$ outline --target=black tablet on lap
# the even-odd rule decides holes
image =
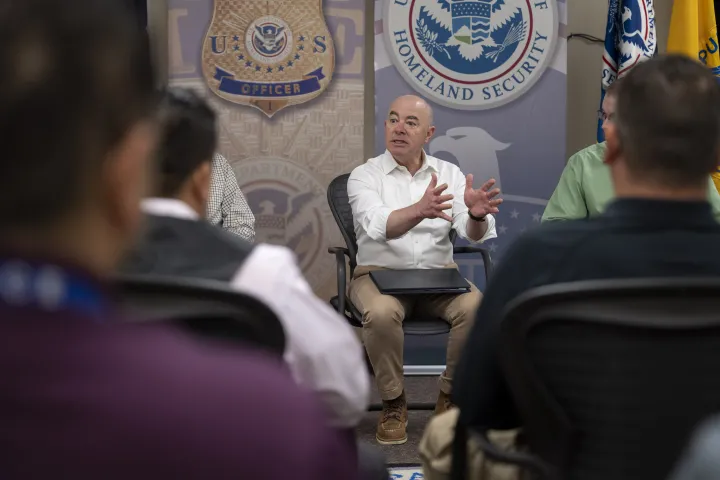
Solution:
[[[470,292],[470,285],[455,268],[442,268],[439,269],[380,270],[372,271],[368,273],[382,294],[393,295],[437,294],[441,293],[460,294]]]

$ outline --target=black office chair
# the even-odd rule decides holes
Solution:
[[[131,321],[152,323],[165,322],[203,338],[262,348],[282,359],[285,348],[285,334],[279,319],[265,304],[255,298],[228,288],[227,283],[195,279],[140,275],[119,275],[114,278],[121,305]],[[358,445],[359,479],[385,478],[383,472],[387,472],[386,460],[382,452],[372,446]],[[348,437],[354,441],[355,433],[348,429]]]
[[[258,299],[229,288],[227,283],[196,279],[140,275],[119,275],[114,279],[121,304],[129,320],[140,322],[167,322],[201,337],[226,342],[246,344],[264,349],[282,358],[285,348],[285,334],[281,323],[271,309]]]
[[[338,295],[333,297],[330,301],[332,307],[344,316],[353,327],[362,327],[362,315],[356,307],[347,299],[347,284],[346,257],[349,264],[351,277],[356,267],[357,243],[354,229],[352,212],[349,201],[347,190],[347,184],[350,174],[344,174],[337,177],[330,183],[327,193],[328,202],[333,215],[345,241],[347,247],[330,247],[328,252],[335,255],[337,268],[337,281]],[[441,319],[414,313],[403,321],[403,332],[408,335],[435,335],[448,333],[450,329],[448,323]],[[490,255],[486,249],[476,246],[454,247],[454,254],[480,253],[483,259],[486,278],[490,276],[492,269],[492,263]],[[417,410],[434,410],[435,404],[423,403],[410,403],[407,408]],[[450,237],[454,245],[456,236],[455,230],[451,230]],[[370,408],[375,411],[382,406],[374,405]]]
[[[546,286],[525,293],[508,306],[501,327],[501,359],[506,378],[523,421],[523,435],[532,454],[499,452],[488,440],[485,432],[471,432],[489,459],[523,466],[535,479],[634,480],[666,478],[696,424],[720,408],[720,278],[672,279],[596,280]],[[459,424],[454,449],[453,479],[465,479],[464,428]]]

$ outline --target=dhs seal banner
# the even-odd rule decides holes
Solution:
[[[387,2],[384,18],[385,45],[395,66],[409,84],[422,95],[453,109],[481,110],[497,107],[513,101],[528,91],[552,61],[558,32],[557,4],[555,0],[393,0]]]
[[[332,38],[323,15],[322,0],[295,0],[291,2],[279,0],[215,0],[214,14],[203,45],[202,54],[203,75],[208,86],[215,94],[233,103],[252,106],[260,110],[270,117],[285,107],[304,103],[317,97],[326,90],[331,80],[335,65],[335,53]]]

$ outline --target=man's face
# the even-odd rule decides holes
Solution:
[[[604,162],[609,165],[615,164],[622,155],[620,143],[616,126],[614,119],[616,104],[616,97],[612,96],[606,96],[603,101],[602,105],[602,109],[605,115],[602,127],[605,139],[606,147]]]
[[[391,105],[388,117],[385,121],[385,131],[386,147],[395,158],[402,161],[418,157],[423,148],[424,144],[428,142],[435,130],[434,126],[430,126],[430,110],[426,103],[416,97],[401,97]]]
[[[606,95],[602,103],[602,110],[604,113],[604,119],[602,124],[602,128],[605,136],[607,136],[608,131],[607,129],[610,123],[612,122],[615,111],[616,98],[611,95]]]

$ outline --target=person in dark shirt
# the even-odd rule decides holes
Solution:
[[[498,353],[503,347],[498,341],[502,310],[511,300],[531,288],[549,284],[582,280],[638,277],[720,275],[720,227],[714,219],[707,198],[707,177],[716,167],[720,152],[720,89],[715,78],[702,64],[682,56],[661,56],[634,67],[618,84],[616,113],[604,123],[607,146],[605,161],[610,167],[617,198],[597,219],[562,222],[542,226],[522,236],[504,255],[489,285],[459,364],[453,401],[460,407],[459,422],[474,428],[509,429],[522,425],[499,365]]]
[[[283,479],[356,478],[357,454],[348,436],[328,427],[324,409],[313,395],[301,389],[280,363],[251,350],[218,350],[165,327],[123,322],[116,310],[106,277],[111,274],[141,224],[140,202],[144,195],[157,135],[157,96],[151,64],[133,17],[114,0],[4,0],[0,6],[0,133],[4,157],[0,165],[0,439],[3,448],[0,476],[3,480],[59,478],[248,479]]]

